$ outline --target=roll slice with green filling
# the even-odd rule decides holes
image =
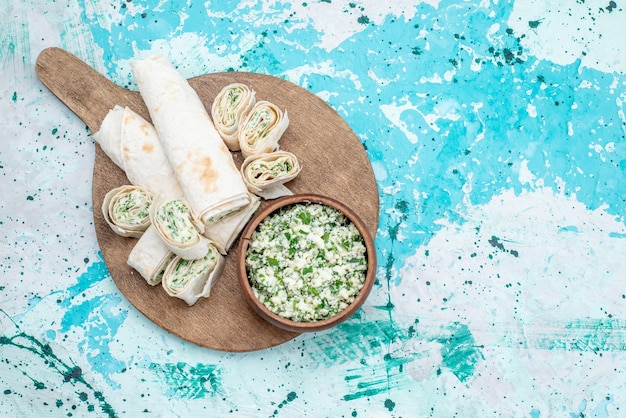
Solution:
[[[251,155],[255,155],[272,152],[279,148],[279,141],[289,124],[289,120],[287,111],[283,111],[276,105],[268,101],[263,100],[257,102],[239,128],[238,137],[242,155],[246,158]]]
[[[152,201],[152,197],[151,193],[141,187],[130,185],[123,185],[109,191],[105,196],[102,206],[102,212],[106,221],[115,233],[122,236],[138,238],[142,236],[144,232],[151,224],[150,215],[150,209]]]
[[[266,199],[272,199],[293,194],[284,184],[293,179],[300,173],[301,167],[296,156],[290,152],[281,150],[270,153],[266,153],[249,157],[245,159],[241,167],[242,176],[246,185],[251,192]]]
[[[223,271],[224,263],[224,257],[216,250],[214,246],[210,245],[204,257],[194,260],[186,260],[180,257],[174,258],[167,267],[163,275],[162,285],[164,289],[169,295],[183,300],[190,306],[196,303],[200,297],[209,297],[212,288]]]
[[[201,234],[205,231],[203,225],[195,216],[186,200],[180,199],[168,199],[154,203],[150,215],[153,225],[169,249],[177,255],[185,259],[198,259],[205,256],[210,245],[210,241]]]
[[[218,94],[214,100],[212,105],[211,112],[214,125],[227,146],[232,151],[236,151],[240,150],[238,135],[239,128],[242,123],[256,102],[256,92],[246,85],[241,83],[233,83],[224,87]]]

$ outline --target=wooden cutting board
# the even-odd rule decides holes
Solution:
[[[186,340],[211,349],[230,352],[244,352],[272,347],[292,339],[298,335],[275,327],[262,319],[249,307],[242,295],[237,279],[235,266],[237,241],[235,242],[226,258],[224,273],[213,289],[209,298],[203,298],[190,308],[184,301],[168,296],[161,286],[150,287],[139,274],[127,265],[126,260],[137,239],[117,236],[105,222],[100,210],[104,195],[114,187],[129,183],[124,173],[96,146],[92,196],[95,229],[105,263],[118,288],[138,310],[160,327]],[[348,205],[361,217],[374,238],[377,230],[379,203],[378,192],[372,168],[362,145],[352,130],[338,114],[320,98],[293,83],[274,77],[260,74],[239,72],[227,72],[203,75],[188,80],[209,110],[216,94],[226,85],[235,82],[245,83],[257,92],[257,100],[267,100],[288,111],[290,124],[280,142],[280,148],[295,153],[303,167],[301,174],[286,185],[295,193],[316,193],[334,198]],[[93,133],[97,131],[109,110],[116,105],[127,106],[150,121],[148,112],[139,93],[118,86],[73,55],[59,48],[50,48],[43,51],[37,58],[36,71],[43,84],[79,117]],[[240,153],[232,153],[238,167],[242,161]]]

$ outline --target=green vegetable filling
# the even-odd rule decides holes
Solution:
[[[181,291],[194,279],[204,274],[215,264],[216,258],[215,250],[211,246],[206,256],[200,259],[192,260],[186,260],[178,257],[178,260],[170,275],[168,282],[169,287],[174,291]]]
[[[161,227],[162,232],[173,241],[181,243],[185,243],[195,238],[198,233],[192,221],[192,217],[191,210],[185,201],[177,199],[173,199],[165,202],[159,206],[156,213],[156,217]]]
[[[270,132],[277,117],[277,115],[267,107],[259,107],[254,111],[244,129],[252,135],[247,138],[247,143],[252,146],[257,145],[256,143],[259,138],[265,138]]]
[[[128,225],[140,225],[145,223],[149,217],[149,211],[152,201],[149,195],[138,189],[134,189],[119,198],[115,203],[113,209],[113,213],[116,222]]]

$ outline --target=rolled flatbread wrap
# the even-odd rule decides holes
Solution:
[[[233,83],[224,87],[218,94],[213,102],[211,110],[211,115],[216,128],[223,140],[231,151],[236,151],[240,150],[238,135],[239,127],[256,102],[256,92],[246,85],[241,83]]]
[[[289,124],[289,120],[287,111],[283,112],[279,107],[268,101],[263,100],[256,103],[241,125],[238,132],[238,137],[242,155],[246,158],[251,155],[273,152],[279,148],[279,141]]]
[[[201,234],[204,232],[204,227],[198,219],[196,218],[187,201],[180,199],[167,199],[153,203],[150,215],[152,223],[168,248],[177,255],[185,259],[197,259],[205,256],[210,245],[209,240]]]
[[[260,201],[259,197],[251,193],[249,205],[226,217],[217,222],[207,225],[203,235],[210,239],[213,244],[221,254],[226,255],[233,243],[260,205]]]
[[[143,99],[149,111],[153,123],[178,182],[193,210],[205,224],[209,224],[249,204],[249,198],[246,187],[227,147],[217,131],[197,93],[165,57],[158,55],[146,59],[131,62],[131,70]]]
[[[127,264],[134,269],[152,286],[161,283],[162,277],[168,264],[177,256],[169,249],[153,225],[151,225],[133,247],[127,259]]]
[[[150,191],[153,196],[163,198],[183,198],[183,192],[180,187],[154,127],[142,117],[127,107],[114,106],[107,114],[98,132],[93,135],[96,141],[113,162],[123,170],[131,184],[137,185]]]
[[[133,185],[123,185],[109,191],[105,196],[102,205],[102,212],[105,220],[114,232],[121,236],[128,237],[138,238],[142,236],[144,232],[151,224],[150,215],[150,209],[152,202],[152,196],[149,191]]]
[[[162,285],[164,289],[169,295],[183,300],[190,306],[196,303],[200,297],[209,297],[212,288],[223,271],[225,258],[211,245],[204,257],[194,260],[186,260],[179,257],[174,258],[169,264],[163,276]]]
[[[251,156],[245,159],[241,167],[242,176],[246,185],[251,192],[266,199],[272,199],[293,194],[284,184],[293,179],[300,173],[301,167],[296,156],[291,152],[279,150],[271,153],[267,153]]]
[[[124,171],[124,166],[121,154],[121,146],[122,134],[121,132],[124,109],[120,106],[116,106],[108,112],[99,129],[99,130],[92,135],[96,143],[98,143],[107,156],[120,168]]]

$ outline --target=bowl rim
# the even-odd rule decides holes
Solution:
[[[360,217],[350,208],[345,204],[334,198],[317,194],[307,193],[286,196],[275,199],[255,214],[244,228],[239,240],[236,267],[239,285],[248,304],[264,319],[273,325],[292,332],[311,332],[324,330],[335,326],[349,318],[362,306],[372,289],[376,273],[376,250],[373,237]],[[310,322],[297,322],[280,316],[271,311],[260,302],[253,293],[246,271],[246,255],[251,236],[258,226],[265,218],[278,210],[287,206],[308,203],[319,203],[341,211],[356,226],[364,241],[366,249],[367,267],[363,286],[352,303],[346,309],[331,317],[323,320]]]

